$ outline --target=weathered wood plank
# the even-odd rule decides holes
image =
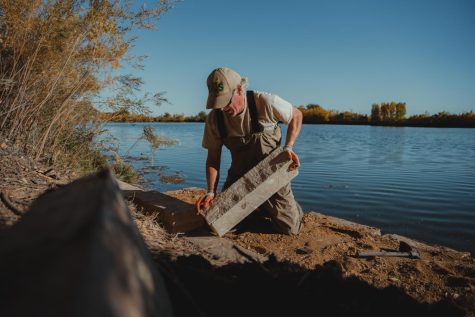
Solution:
[[[95,175],[81,179],[40,197],[22,219],[5,233],[0,241],[0,316],[172,316],[172,310],[164,282],[151,259],[124,201],[112,174],[107,170]]]
[[[275,150],[267,157],[254,167],[222,193],[220,193],[205,212],[205,219],[214,232],[222,236],[268,199],[280,189],[291,181],[298,173],[297,169],[290,171],[289,168],[292,162],[288,160],[287,154],[279,148]]]

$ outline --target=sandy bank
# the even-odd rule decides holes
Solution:
[[[288,236],[273,233],[268,218],[258,217],[251,221],[246,221],[236,230],[227,234],[222,238],[216,237],[205,227],[186,234],[168,234],[160,224],[160,214],[145,210],[131,203],[130,208],[138,227],[166,281],[177,316],[193,314],[208,316],[223,315],[302,315],[307,312],[324,312],[328,315],[399,315],[411,313],[427,316],[475,316],[475,261],[470,254],[436,245],[430,245],[399,236],[387,234],[381,235],[378,229],[356,224],[314,212],[306,213],[303,231],[297,236]],[[21,215],[38,195],[69,182],[74,176],[52,170],[48,167],[24,157],[0,150],[0,190],[11,206],[7,206],[3,200],[0,204],[0,223],[4,229],[21,219]],[[401,241],[408,243],[420,253],[421,259],[399,258],[358,258],[358,252],[364,250],[398,250]],[[205,190],[193,188],[164,193],[190,206]]]

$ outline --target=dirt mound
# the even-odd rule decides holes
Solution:
[[[0,228],[4,228],[10,226],[18,220],[22,213],[26,211],[33,201],[41,194],[47,190],[51,190],[57,187],[67,183],[77,175],[70,173],[61,173],[57,171],[51,166],[39,163],[26,156],[22,155],[21,151],[14,148],[5,142],[0,142]]]
[[[361,225],[313,212],[305,214],[303,230],[297,237],[273,233],[269,218],[256,212],[246,219],[234,230],[221,238],[230,241],[241,249],[268,259],[262,263],[251,256],[250,261],[258,268],[251,268],[253,264],[223,263],[219,261],[223,252],[212,252],[212,243],[193,243],[195,238],[184,235],[177,236],[173,243],[181,242],[190,244],[188,252],[182,250],[177,258],[171,252],[172,261],[179,271],[174,273],[191,278],[189,270],[209,277],[195,277],[196,283],[210,284],[210,279],[223,281],[221,287],[233,285],[244,294],[256,294],[256,288],[262,291],[261,298],[273,299],[264,294],[270,292],[279,298],[275,291],[279,290],[292,298],[294,292],[307,299],[314,296],[315,306],[322,305],[330,309],[330,303],[337,304],[341,300],[339,308],[335,310],[336,315],[348,312],[370,312],[375,315],[400,315],[413,309],[423,315],[457,316],[466,314],[475,316],[475,262],[469,253],[461,252],[441,246],[426,244],[397,235],[381,235],[379,229]],[[379,257],[361,258],[357,255],[362,251],[399,251],[401,244],[409,245],[420,253],[420,260],[404,257]],[[188,189],[166,193],[191,204],[205,190]],[[193,233],[188,236],[204,236],[212,234],[201,231]],[[295,299],[295,309],[306,304]],[[194,287],[185,278],[184,283],[190,288]],[[388,311],[395,301],[400,305]],[[271,275],[276,281],[269,281]],[[183,255],[194,256],[190,258]]]

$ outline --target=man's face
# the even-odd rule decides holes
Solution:
[[[238,115],[243,111],[245,106],[244,99],[244,95],[242,94],[242,90],[238,87],[233,93],[233,95],[229,103],[224,107],[220,109],[229,116],[234,117]]]

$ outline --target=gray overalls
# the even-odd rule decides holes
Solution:
[[[247,100],[248,106],[244,111],[250,111],[251,123],[251,130],[249,135],[242,137],[228,137],[226,131],[224,123],[223,114],[220,110],[216,110],[218,129],[224,144],[230,151],[232,159],[227,178],[223,187],[223,191],[256,165],[273,150],[280,146],[281,140],[281,129],[277,124],[273,131],[264,131],[258,122],[257,109],[255,103],[253,91],[247,91]],[[295,200],[289,183],[283,187],[260,206],[260,209],[267,211],[272,220],[274,227],[278,232],[288,234],[298,234],[300,230],[303,213],[301,207]]]

